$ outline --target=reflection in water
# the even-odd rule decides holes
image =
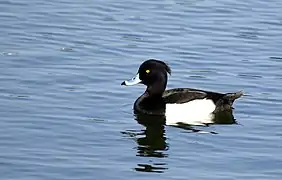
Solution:
[[[164,121],[164,117],[156,116],[152,116],[136,114],[136,120],[141,124],[145,126],[146,128],[143,132],[143,136],[138,138],[137,140],[138,146],[137,150],[138,148],[137,156],[158,157],[162,158],[163,157],[167,157],[167,154],[163,153],[168,149],[168,144],[166,143],[165,130]]]
[[[128,130],[122,133],[134,138],[137,143],[137,151],[136,156],[144,157],[165,158],[169,155],[165,152],[170,148],[166,141],[165,130],[165,116],[159,116],[139,114],[135,114],[137,122],[145,127],[145,129],[140,131],[132,130]],[[166,163],[154,163],[150,160],[150,164],[146,164],[142,163],[136,165],[139,167],[134,168],[136,171],[161,173],[168,169],[166,166]],[[230,111],[225,111],[216,113],[214,117],[213,124],[236,124],[236,122],[231,109]],[[218,134],[215,132],[208,132],[199,129],[199,126],[191,126],[187,124],[183,124],[179,123],[176,127],[184,129],[188,132],[201,133],[205,133]],[[205,125],[209,127],[209,124]]]
[[[146,115],[136,114],[135,116],[138,123],[144,126],[145,128],[146,129],[137,132],[133,130],[128,130],[122,134],[126,134],[128,136],[132,137],[136,140],[137,144],[137,151],[136,156],[144,157],[148,157],[155,158],[147,164],[143,163],[140,163],[136,165],[139,167],[134,168],[136,171],[161,173],[168,168],[165,166],[168,164],[164,163],[159,163],[154,162],[161,159],[158,158],[165,158],[169,155],[165,152],[167,151],[169,147],[166,141],[165,130],[165,121],[164,117],[160,116],[150,116]]]
[[[154,163],[153,165],[145,164],[138,164],[139,167],[135,168],[136,171],[145,172],[150,172],[161,173],[165,172],[163,171],[169,168],[161,167],[166,165],[167,164],[163,163]],[[158,167],[159,165],[160,167]]]

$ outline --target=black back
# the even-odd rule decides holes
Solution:
[[[173,89],[165,91],[163,95],[163,97],[166,103],[171,104],[177,103],[178,104],[184,103],[197,99],[203,99],[205,98],[210,99],[216,104],[217,101],[224,96],[224,94],[207,91],[205,91],[189,88],[176,88],[178,89]]]

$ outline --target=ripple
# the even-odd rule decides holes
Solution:
[[[69,52],[73,51],[73,48],[69,47],[63,47],[59,49],[61,50],[59,51]]]
[[[2,52],[2,55],[7,56],[15,56],[19,54],[15,52],[14,52]]]

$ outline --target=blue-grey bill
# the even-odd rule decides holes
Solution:
[[[127,80],[121,83],[123,84],[120,85],[132,86],[130,85],[135,85],[141,82],[140,77],[139,79],[139,74],[140,73],[136,74],[137,75],[130,80]]]

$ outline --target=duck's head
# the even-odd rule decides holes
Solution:
[[[152,95],[155,94],[162,94],[166,87],[167,83],[167,74],[171,74],[171,70],[169,66],[165,63],[162,61],[153,59],[149,59],[144,62],[140,65],[139,69],[135,77],[134,77],[130,80],[125,81],[120,84],[128,86],[137,84],[141,83],[147,86],[147,92]]]

